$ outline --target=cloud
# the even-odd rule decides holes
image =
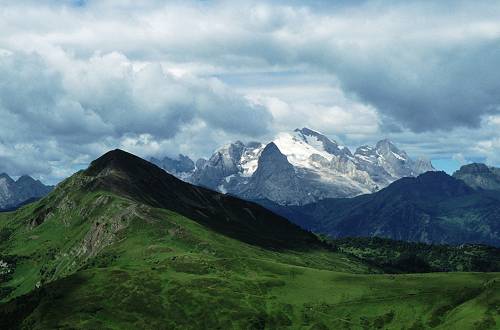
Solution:
[[[446,158],[462,152],[466,159],[483,157],[491,162],[500,162],[494,155],[498,133],[491,118],[496,118],[500,111],[499,81],[496,76],[500,51],[500,5],[494,1],[475,3],[460,1],[421,2],[417,1],[250,1],[246,2],[216,1],[34,1],[24,0],[19,2],[1,1],[0,24],[0,106],[0,169],[18,169],[57,179],[66,174],[65,168],[77,168],[110,147],[122,146],[142,155],[186,153],[195,157],[209,154],[216,146],[234,139],[268,139],[277,131],[307,125],[337,137],[350,146],[374,141],[387,136],[409,149],[410,153]],[[29,166],[33,159],[39,159],[37,166]]]
[[[363,2],[348,6],[341,2],[333,7],[320,2],[308,8],[296,2],[291,7],[279,2],[249,2],[245,4],[225,2],[202,3],[192,2],[163,4],[153,1],[137,4],[126,2],[103,1],[87,3],[83,8],[60,9],[52,7],[39,8],[10,6],[5,10],[4,25],[6,31],[13,31],[12,35],[4,34],[3,41],[12,48],[42,49],[48,45],[69,49],[80,56],[87,56],[97,50],[107,53],[118,52],[135,61],[169,62],[196,71],[202,68],[200,73],[283,70],[321,70],[338,78],[343,89],[359,102],[373,106],[392,124],[385,127],[397,128],[394,124],[419,132],[458,127],[478,127],[484,115],[499,113],[500,98],[496,92],[500,86],[494,70],[498,63],[500,28],[500,6],[490,1],[472,5],[465,2],[442,3],[394,2]],[[24,21],[20,22],[16,17],[22,9]]]
[[[479,127],[483,116],[500,113],[500,95],[494,91],[500,89],[500,84],[493,69],[498,63],[500,48],[498,41],[484,41],[479,45],[463,45],[438,47],[443,49],[426,49],[418,60],[406,60],[399,47],[380,53],[362,55],[371,57],[369,61],[352,57],[336,70],[345,88],[354,92],[363,100],[373,105],[383,114],[395,120],[402,126],[417,132],[421,132],[459,127]],[[403,44],[400,48],[407,48]]]
[[[67,156],[72,155],[76,158],[86,155],[98,156],[99,152],[134,139],[141,141],[147,135],[151,141],[162,141],[172,139],[186,127],[201,123],[212,131],[222,131],[250,137],[268,133],[273,117],[265,107],[255,104],[231,90],[215,78],[205,79],[187,76],[176,77],[165,71],[159,63],[144,63],[138,67],[121,53],[97,54],[86,60],[65,57],[63,63],[58,66],[51,65],[41,56],[35,53],[29,54],[5,52],[0,57],[0,118],[0,141],[4,148],[0,152],[0,157],[13,157],[18,145],[29,146],[20,149],[24,153],[31,154],[43,149],[59,148]],[[25,159],[26,166],[18,166],[23,157],[15,157],[15,162],[11,166],[5,160],[1,167],[13,175],[21,175],[24,171],[48,174],[48,159],[40,159],[40,163],[45,163],[43,167],[29,166],[30,158]]]

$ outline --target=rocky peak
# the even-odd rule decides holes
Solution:
[[[1,173],[0,176],[0,182],[4,182],[6,184],[11,184],[15,182],[9,175],[5,173]]]
[[[391,149],[394,148],[398,149],[395,146],[389,139],[386,138],[381,140],[376,143],[376,148],[378,149],[387,148]]]
[[[258,161],[258,167],[250,179],[248,185],[245,186],[241,194],[244,198],[264,200],[266,199],[275,201],[281,204],[299,204],[298,200],[305,200],[306,196],[298,183],[295,173],[294,167],[288,160],[286,156],[280,150],[275,143],[271,142],[263,149]]]
[[[389,156],[390,158],[394,157],[399,160],[404,161],[408,159],[408,155],[403,151],[397,148],[391,141],[387,139],[383,139],[376,143],[376,148],[377,152],[385,157]]]
[[[197,170],[198,169],[201,169],[205,167],[208,162],[208,160],[204,158],[199,158],[196,162],[195,166]]]
[[[455,173],[460,174],[478,174],[491,173],[491,172],[490,168],[486,165],[482,163],[473,163],[465,165],[464,165]]]
[[[0,174],[0,209],[7,208],[14,208],[25,203],[29,200],[33,200],[47,195],[53,188],[52,186],[47,186],[27,175],[22,176],[15,181],[7,174]]]
[[[174,174],[181,173],[190,172],[194,171],[195,167],[195,163],[189,157],[182,154],[179,154],[176,159],[171,158],[167,156],[160,160],[155,158],[151,158],[150,161],[154,164],[164,169],[168,172]]]
[[[228,158],[236,160],[240,158],[243,150],[245,147],[244,143],[240,141],[236,141],[236,142],[228,144],[217,150],[218,153],[223,154],[223,155],[228,157]]]
[[[430,171],[435,171],[435,169],[432,164],[432,163],[429,159],[423,158],[419,158],[414,162],[413,167],[416,173],[424,173]]]
[[[226,168],[236,169],[238,163],[244,150],[245,146],[241,141],[236,141],[235,143],[231,143],[224,146],[219,149],[210,157],[209,162],[212,166],[222,166]]]
[[[208,160],[200,159],[196,162],[196,167],[192,177],[185,181],[190,182],[213,189],[221,191],[226,191],[220,186],[224,184],[225,178],[237,174],[241,172],[241,164],[242,156],[248,148],[240,141],[235,141],[237,142],[225,145],[217,150]]]
[[[34,179],[30,176],[26,175],[22,175],[22,176],[18,178],[17,183],[26,184],[32,184],[40,181]]]
[[[334,155],[338,156],[343,155],[352,155],[349,149],[345,147],[341,146],[334,140],[329,139],[328,137],[318,132],[305,127],[301,129],[295,129],[294,132],[306,143],[314,147],[322,149],[328,153]]]
[[[292,167],[292,166],[288,161],[287,157],[283,154],[281,152],[274,142],[270,142],[272,143],[267,144],[265,148],[264,148],[258,161],[259,167],[259,168],[267,163],[273,164],[275,165],[286,164],[287,167]]]
[[[462,166],[459,170],[454,173],[453,176],[454,177],[461,180],[471,187],[475,189],[500,190],[500,169],[494,167],[490,167],[484,164],[480,163],[473,163],[466,165]]]
[[[354,155],[358,155],[369,156],[376,154],[376,150],[374,147],[366,145],[365,145],[358,147],[355,151]]]

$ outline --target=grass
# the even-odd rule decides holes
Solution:
[[[347,238],[332,240],[324,238],[340,251],[345,252],[382,268],[385,272],[392,273],[448,272],[453,271],[480,272],[500,272],[500,249],[484,245],[463,245],[459,246],[443,245],[432,245],[421,243],[398,241],[375,237],[368,238]]]
[[[500,324],[500,273],[460,273],[384,274],[381,269],[348,254],[319,247],[312,249],[275,249],[249,244],[222,234],[182,215],[165,209],[151,207],[105,191],[86,192],[58,189],[46,199],[29,205],[16,212],[0,214],[0,236],[6,239],[0,242],[0,260],[13,260],[9,274],[0,284],[0,328],[49,329],[362,329],[496,329]],[[41,221],[33,226],[34,218]]]

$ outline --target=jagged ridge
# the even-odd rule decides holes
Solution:
[[[397,179],[408,176],[414,176],[434,169],[429,161],[412,159],[388,140],[379,141],[374,147],[364,146],[358,148],[354,154],[346,147],[342,146],[320,133],[308,128],[301,128],[289,133],[281,133],[271,142],[284,157],[279,163],[288,162],[293,168],[293,172],[288,171],[290,179],[286,182],[282,180],[277,184],[270,184],[258,177],[265,173],[267,178],[277,178],[284,175],[279,173],[269,174],[279,168],[271,162],[260,162],[266,145],[254,142],[247,144],[238,141],[218,149],[209,160],[199,159],[195,167],[187,166],[180,170],[180,166],[174,166],[170,164],[190,163],[185,156],[179,156],[179,160],[172,160],[167,157],[162,161],[152,159],[155,163],[183,180],[215,190],[253,200],[265,198],[282,205],[300,205],[331,197],[350,197],[379,190]],[[267,168],[258,170],[262,166]]]

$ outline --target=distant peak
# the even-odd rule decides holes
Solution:
[[[338,144],[336,141],[332,140],[322,133],[311,129],[306,127],[305,127],[301,129],[298,128],[294,130],[295,133],[299,133],[303,135],[308,136],[316,137],[318,140],[323,141],[328,141],[331,143]]]
[[[286,155],[283,154],[278,147],[274,142],[269,142],[265,147],[262,152],[260,157],[259,158],[259,164],[262,162],[279,162],[284,161],[288,163],[288,159],[287,159]]]
[[[380,152],[384,153],[384,154],[388,153],[392,153],[395,157],[400,159],[403,160],[407,160],[408,157],[405,151],[401,150],[388,139],[386,138],[387,139],[380,140],[376,145],[376,149]]]
[[[367,155],[371,154],[375,152],[375,148],[371,146],[367,145],[363,145],[359,147],[355,150],[355,155]]]
[[[491,172],[490,168],[486,165],[482,163],[470,163],[472,164],[467,164],[460,167],[460,168],[457,172],[465,174],[466,173],[471,174],[486,173]]]
[[[376,147],[378,148],[382,147],[389,146],[393,147],[394,145],[389,139],[385,138],[386,139],[383,139],[377,142]]]
[[[473,190],[462,181],[455,178],[442,171],[428,171],[416,177],[405,177],[394,182],[381,191],[393,191],[402,188],[407,193],[414,191],[419,191],[419,198],[424,197],[426,198],[432,195],[444,197],[445,196],[458,196],[472,192]]]
[[[300,140],[314,148],[328,153],[337,156],[353,156],[348,148],[344,146],[340,146],[338,142],[317,131],[305,127],[301,129],[295,129],[294,134],[290,135],[295,139]]]
[[[5,173],[1,173],[0,175],[0,179],[2,179],[2,178],[8,181],[9,182],[14,182],[14,181],[9,175]]]
[[[277,146],[274,142],[271,142],[267,144],[263,150],[263,153],[274,153],[276,152],[281,154],[281,152]]]
[[[18,178],[16,182],[36,182],[36,180],[30,176],[28,175],[22,175],[22,176]]]
[[[298,128],[293,131],[295,132],[299,132],[306,135],[320,136],[324,136],[325,135],[319,132],[306,127],[304,127],[301,129]]]
[[[293,171],[293,167],[288,160],[287,156],[282,153],[278,147],[274,142],[270,142],[270,143],[266,145],[261,154],[258,160],[258,165],[257,169],[255,173],[256,177],[264,173],[271,174],[276,174],[281,175],[286,172]]]

